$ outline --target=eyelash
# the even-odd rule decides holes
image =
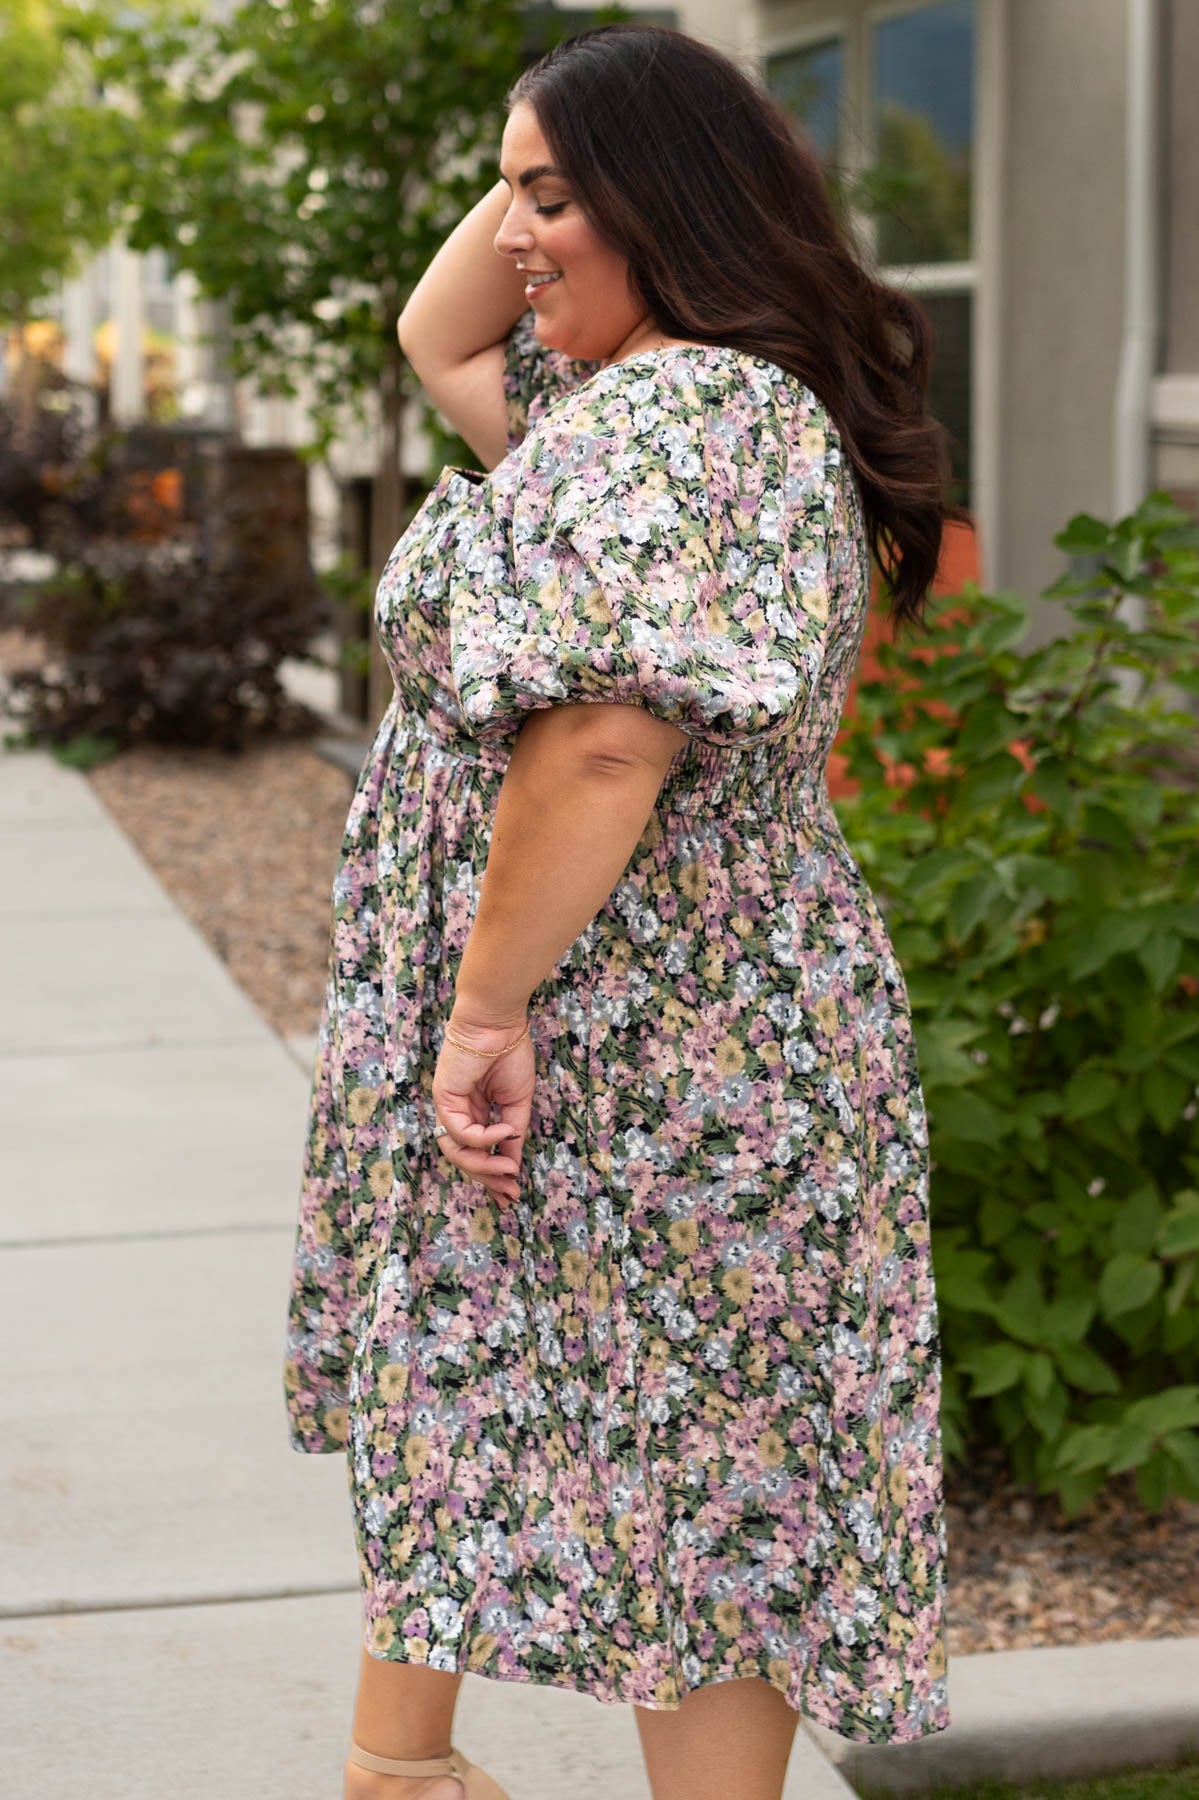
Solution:
[[[553,215],[563,210],[566,203],[564,202],[549,206],[538,206],[535,211],[542,215]]]

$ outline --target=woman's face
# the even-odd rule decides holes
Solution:
[[[496,251],[524,265],[527,279],[534,272],[557,271],[557,278],[525,294],[535,313],[538,342],[580,360],[607,361],[648,317],[629,291],[627,259],[600,240],[582,213],[563,174],[538,174],[525,185],[521,175],[554,163],[531,104],[519,101],[512,107],[502,136],[500,169],[509,189],[509,206],[494,240]]]

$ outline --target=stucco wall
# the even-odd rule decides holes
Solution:
[[[1168,115],[1166,138],[1168,173],[1166,208],[1167,243],[1165,265],[1167,289],[1165,311],[1166,332],[1165,369],[1171,373],[1199,375],[1199,110],[1195,103],[1199,77],[1199,7],[1191,0],[1172,0],[1165,40],[1168,64]]]
[[[1064,566],[1051,538],[1075,511],[1109,512],[1113,485],[1113,415],[1122,333],[1125,127],[1125,0],[1009,0],[1001,293],[1000,412],[1002,491],[996,578],[1032,600]],[[1035,641],[1054,635],[1054,606],[1037,609]]]

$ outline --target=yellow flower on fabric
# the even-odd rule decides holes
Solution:
[[[749,1379],[756,1384],[760,1384],[765,1378],[768,1370],[768,1357],[766,1348],[764,1344],[759,1343],[754,1345],[746,1359],[745,1364],[746,1372]]]
[[[597,584],[588,588],[582,602],[582,612],[589,621],[607,627],[613,625],[613,616],[605,594]]]
[[[472,1640],[467,1664],[471,1670],[476,1671],[483,1667],[494,1651],[497,1641],[497,1634],[489,1632],[478,1632]]]
[[[829,616],[829,600],[827,587],[822,585],[801,591],[801,605],[804,612],[821,623],[826,623]]]
[[[936,1679],[945,1673],[946,1665],[945,1650],[943,1640],[939,1638],[931,1646],[928,1654],[927,1663],[928,1672]]]
[[[361,1085],[350,1091],[346,1102],[348,1115],[351,1123],[357,1126],[366,1123],[374,1112],[378,1097],[377,1090]]]
[[[597,1313],[602,1312],[608,1308],[610,1300],[610,1286],[607,1274],[601,1270],[593,1273],[590,1279],[589,1292],[590,1301],[593,1311]]]
[[[646,1629],[652,1629],[658,1621],[658,1600],[653,1590],[647,1587],[639,1587],[634,1621]]]
[[[735,1267],[725,1271],[720,1284],[726,1296],[737,1306],[743,1305],[753,1294],[753,1280],[749,1271],[744,1268]]]
[[[684,1256],[692,1255],[699,1246],[699,1228],[694,1218],[683,1218],[672,1221],[667,1232],[668,1240],[675,1251]]]
[[[721,1634],[730,1637],[738,1636],[742,1628],[742,1612],[739,1604],[728,1599],[716,1603],[714,1610],[714,1620],[716,1627]]]
[[[894,1249],[896,1238],[894,1225],[888,1218],[880,1218],[876,1234],[876,1244],[879,1255],[885,1257]]]
[[[323,1422],[325,1433],[335,1443],[345,1443],[348,1432],[348,1414],[345,1406],[336,1406],[326,1409]]]
[[[430,1445],[427,1435],[414,1434],[408,1438],[405,1444],[404,1455],[405,1466],[409,1476],[421,1475],[428,1463],[430,1454]]]
[[[471,1216],[470,1234],[473,1241],[481,1243],[489,1242],[495,1233],[496,1226],[495,1215],[489,1206],[480,1206],[474,1210]]]
[[[727,1036],[716,1045],[715,1054],[717,1066],[722,1076],[728,1077],[738,1073],[745,1067],[746,1055],[744,1047],[735,1037]]]
[[[709,884],[708,871],[700,861],[690,861],[681,865],[678,871],[677,885],[688,898],[697,903],[702,902],[707,896]]]
[[[635,1533],[635,1528],[633,1516],[630,1512],[625,1512],[618,1517],[612,1532],[613,1541],[620,1550],[627,1553],[634,1539]]]
[[[789,1667],[786,1661],[780,1658],[773,1658],[767,1663],[766,1672],[766,1677],[769,1684],[785,1694],[789,1685]]]
[[[390,1194],[394,1180],[394,1168],[390,1159],[381,1159],[371,1167],[368,1176],[368,1181],[371,1192],[375,1199],[382,1200]]]
[[[386,1405],[400,1400],[407,1390],[409,1379],[409,1365],[405,1363],[387,1364],[380,1370],[376,1378],[376,1385],[380,1396]]]
[[[829,1036],[834,1035],[838,1027],[839,1013],[836,1001],[832,995],[826,994],[818,998],[811,1009],[822,1031]]]
[[[674,1675],[667,1675],[657,1683],[654,1690],[655,1698],[660,1708],[669,1709],[676,1707],[679,1701],[679,1695],[676,1681]]]
[[[372,1649],[378,1655],[384,1655],[395,1640],[396,1630],[394,1620],[389,1614],[373,1619],[371,1627]]]
[[[413,1637],[405,1640],[408,1660],[414,1663],[427,1663],[430,1645],[427,1639]]]
[[[284,1379],[285,1389],[289,1392],[293,1392],[301,1385],[301,1378],[298,1364],[295,1359],[288,1359],[284,1366]]]
[[[723,980],[725,972],[725,960],[722,948],[716,945],[710,945],[706,954],[702,968],[702,973],[706,981],[717,983]]]
[[[897,1464],[890,1473],[888,1484],[890,1495],[895,1504],[901,1508],[906,1505],[909,1492],[909,1482],[908,1473],[903,1464]]]
[[[578,1290],[584,1286],[588,1277],[588,1257],[583,1251],[571,1248],[563,1254],[561,1263],[563,1278],[569,1287]]]
[[[778,1466],[784,1461],[786,1448],[784,1439],[776,1429],[768,1428],[757,1438],[757,1450],[762,1463],[767,1466]]]
[[[328,1212],[323,1209],[317,1209],[312,1218],[312,1234],[314,1241],[320,1244],[327,1244],[331,1242],[333,1234],[333,1222]]]
[[[663,1033],[672,1037],[680,1034],[686,1020],[686,1010],[677,1000],[669,999],[662,1006],[661,1019]]]

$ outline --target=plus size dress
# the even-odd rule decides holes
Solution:
[[[290,1443],[300,1452],[345,1454],[370,1654],[666,1709],[707,1682],[759,1674],[812,1719],[853,1740],[904,1743],[948,1726],[938,1317],[929,1242],[927,1132],[907,995],[882,916],[830,808],[825,766],[860,647],[870,574],[859,495],[832,418],[805,385],[774,363],[732,347],[691,345],[639,352],[603,369],[540,347],[528,311],[508,336],[504,374],[510,451],[489,475],[446,467],[396,546],[378,584],[375,621],[396,685],[359,778],[341,848],[289,1294],[284,1382]],[[604,905],[530,999],[538,1079],[515,1204],[494,1198],[439,1154],[430,1084],[486,865],[490,827],[513,738],[528,711],[563,702],[644,706],[687,732],[631,861]]]

